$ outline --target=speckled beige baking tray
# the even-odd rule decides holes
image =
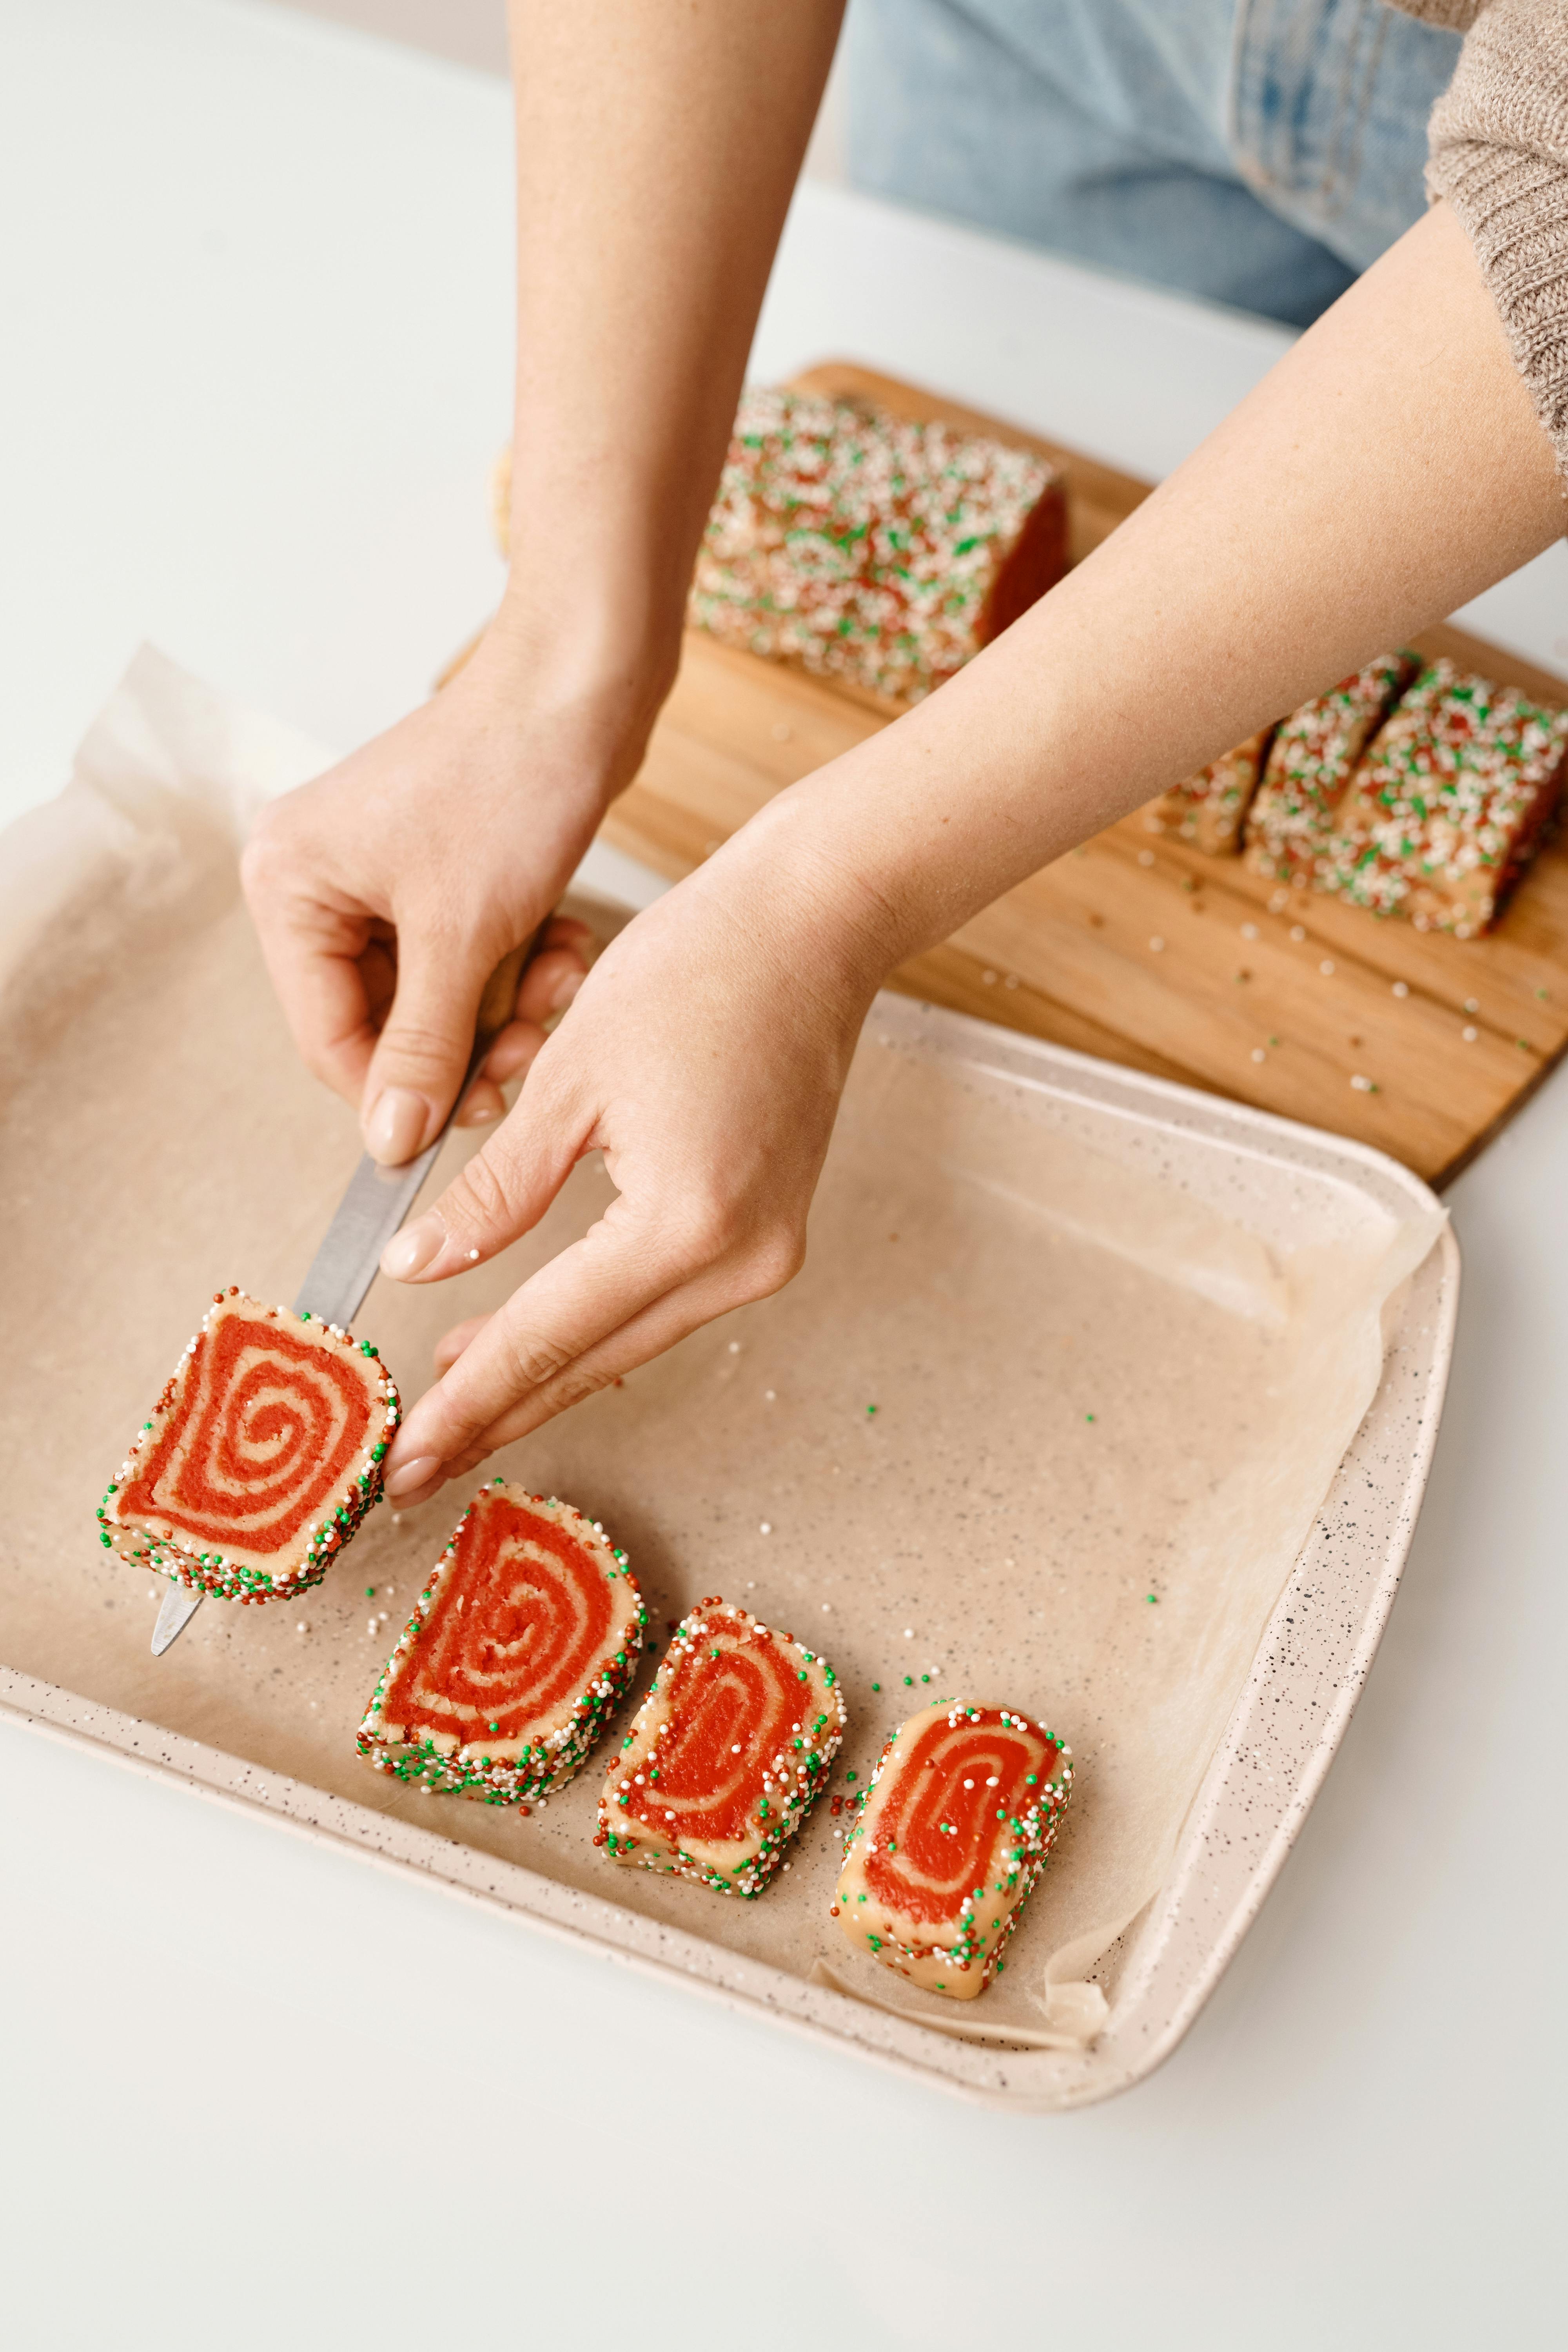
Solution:
[[[287,1297],[355,1157],[353,1128],[292,1062],[233,889],[234,829],[211,823],[258,763],[254,735],[203,721],[200,761],[155,696],[160,766],[128,724],[83,774],[90,791],[34,837],[30,886],[0,912],[0,1050],[7,1089],[0,1199],[13,1325],[35,1341],[0,1364],[0,1427],[15,1445],[0,1554],[0,1703],[10,1715],[356,1851],[958,2092],[1037,2110],[1079,2105],[1129,2086],[1171,2050],[1217,1979],[1280,1864],[1341,1736],[1394,1596],[1435,1441],[1458,1300],[1458,1252],[1426,1188],[1369,1150],[901,999],[881,998],[868,1021],[796,1285],[707,1331],[500,1458],[507,1472],[588,1505],[632,1554],[661,1631],[699,1592],[722,1591],[823,1648],[838,1666],[852,1720],[834,1788],[868,1770],[890,1724],[932,1691],[958,1689],[1040,1713],[1073,1742],[1080,1769],[1068,1826],[1013,1948],[1007,1978],[960,2013],[850,1951],[827,1916],[840,1824],[821,1806],[798,1839],[791,1873],[752,1906],[606,1864],[590,1844],[597,1769],[531,1819],[390,1787],[353,1755],[353,1726],[394,1631],[465,1495],[397,1519],[384,1507],[302,1611],[208,1605],[163,1662],[147,1653],[156,1591],[94,1544],[95,1496],[217,1280]],[[602,1207],[606,1180],[585,1165],[534,1236],[442,1295],[376,1286],[360,1320],[410,1393],[422,1386],[435,1333],[489,1303]],[[153,1088],[157,1119],[124,1116]]]

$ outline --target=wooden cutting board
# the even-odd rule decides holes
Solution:
[[[1300,891],[1281,914],[1268,911],[1276,887],[1249,873],[1239,857],[1214,858],[1175,844],[1138,812],[1029,879],[892,977],[896,989],[1377,1145],[1436,1184],[1453,1177],[1521,1105],[1568,1045],[1568,845],[1543,849],[1492,935],[1466,943]],[[640,775],[605,821],[604,838],[670,879],[688,874],[779,790],[889,723],[898,706],[721,646],[694,631]],[[1073,561],[1079,560],[1141,502],[1151,486],[995,420],[848,364],[830,363],[798,379],[804,388],[840,396],[866,395],[900,413],[978,427],[1059,461],[1067,467]],[[1568,702],[1568,684],[1483,641],[1438,626],[1414,642],[1552,705]]]

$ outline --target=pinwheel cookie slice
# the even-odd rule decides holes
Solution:
[[[753,1898],[782,1864],[786,1845],[825,1784],[847,1720],[835,1672],[819,1655],[761,1623],[743,1610],[712,1596],[684,1619],[605,1782],[595,1840],[616,1863],[692,1878],[719,1891]]]
[[[1382,656],[1292,714],[1278,730],[1259,788],[1246,816],[1248,865],[1264,877],[1304,887],[1326,872],[1326,853],[1339,811],[1367,746],[1421,667],[1418,656],[1402,652]]]
[[[213,1596],[258,1602],[297,1593],[318,1582],[382,1493],[383,1461],[400,1419],[398,1391],[374,1347],[339,1328],[258,1302],[233,1286],[217,1294],[99,1507],[101,1540],[124,1558]]]
[[[849,1941],[922,1988],[964,2000],[978,1996],[1003,1965],[1000,1956],[1053,1843],[1073,1779],[1068,1749],[1060,1739],[1016,1710],[938,1701],[908,1719],[887,1743],[847,1842],[833,1911]]]
[[[467,1510],[417,1600],[402,1638],[380,1677],[357,1737],[360,1755],[409,1784],[489,1802],[527,1805],[562,1788],[579,1768],[632,1677],[647,1613],[625,1554],[569,1503],[529,1494],[499,1477],[485,1486]]]
[[[1166,830],[1208,855],[1228,855],[1239,852],[1244,821],[1259,781],[1273,730],[1267,728],[1161,797],[1154,806],[1154,830]]]

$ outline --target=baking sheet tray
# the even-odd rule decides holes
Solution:
[[[7,860],[7,940],[5,1222],[16,1323],[37,1346],[11,1351],[5,1427],[23,1442],[0,1572],[0,1704],[36,1723],[278,1817],[957,2089],[1040,2108],[1077,2104],[1127,2085],[1173,2046],[1261,1899],[1338,1739],[1393,1595],[1434,1440],[1453,1327],[1458,1255],[1426,1188],[1377,1154],[931,1008],[883,998],[869,1022],[797,1285],[706,1333],[503,1457],[502,1467],[587,1503],[629,1549],[658,1622],[721,1589],[824,1647],[844,1676],[853,1725],[835,1784],[868,1769],[886,1730],[920,1696],[959,1687],[1041,1711],[1074,1742],[1082,1768],[1070,1826],[1016,1941],[1008,1978],[964,2017],[851,1954],[826,1916],[837,1852],[825,1810],[800,1838],[791,1875],[752,1906],[607,1867],[588,1844],[596,1772],[530,1821],[384,1787],[352,1756],[352,1727],[391,1636],[367,1612],[405,1606],[462,1498],[372,1524],[303,1612],[207,1608],[164,1662],[148,1657],[153,1591],[92,1545],[91,1502],[217,1280],[288,1297],[356,1152],[353,1126],[294,1067],[233,893],[233,848],[256,795],[308,771],[315,757],[146,671],[87,750],[79,782]],[[433,1294],[374,1291],[361,1322],[413,1391],[435,1332],[518,1277],[517,1263]],[[542,1256],[596,1212],[605,1180],[587,1166],[520,1256]],[[1324,1372],[1342,1383],[1341,1433],[1304,1398]],[[148,1115],[108,1116],[127,1082]]]

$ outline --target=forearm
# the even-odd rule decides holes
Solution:
[[[1550,544],[1566,520],[1554,461],[1462,232],[1438,206],[1336,304],[1205,445],[1058,588],[927,703],[776,802],[729,850],[799,877],[804,905],[831,904],[848,926],[847,964],[881,973],[950,932],[1007,887],[1382,650],[1445,614]],[[717,887],[721,858],[704,869]]]
[[[562,642],[595,687],[606,671],[672,676],[688,582],[721,460],[769,269],[831,58],[843,0],[510,0],[518,155],[518,336],[510,580],[498,630],[512,643]]]

